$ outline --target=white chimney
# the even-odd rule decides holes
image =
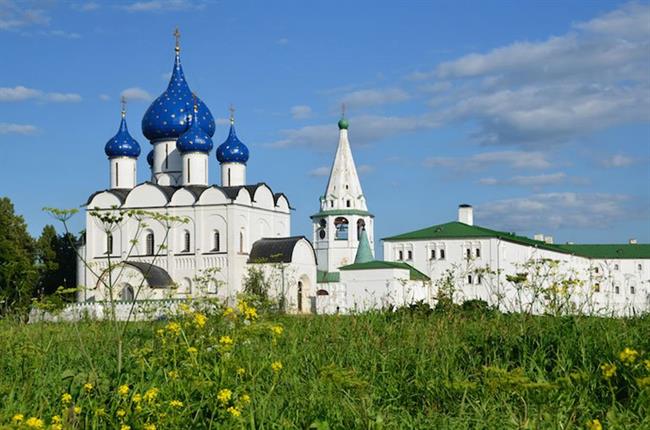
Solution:
[[[460,204],[458,210],[458,221],[465,224],[469,225],[473,225],[473,209],[471,205],[465,204]]]
[[[629,244],[636,244],[638,243],[637,240],[638,239],[633,238],[629,240]]]
[[[551,236],[545,236],[544,238],[544,242],[546,242],[548,244],[553,244],[553,237]]]
[[[544,241],[544,234],[535,234],[534,236],[534,240],[539,241]]]

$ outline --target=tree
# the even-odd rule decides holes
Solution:
[[[6,313],[10,308],[27,309],[34,294],[38,276],[35,266],[35,250],[34,241],[27,231],[27,227],[23,217],[16,214],[10,198],[0,198],[0,314]]]
[[[74,289],[76,285],[76,255],[74,247],[76,238],[70,233],[66,233],[62,235],[57,234],[55,228],[51,225],[46,225],[36,243],[36,253],[39,272],[39,279],[37,291],[39,295],[50,295],[56,292],[60,286],[65,290]],[[66,294],[66,298],[70,300],[74,300],[74,294]]]

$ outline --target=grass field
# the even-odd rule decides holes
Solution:
[[[170,320],[151,323],[131,323],[122,333],[123,325],[109,322],[27,325],[0,320],[0,428],[114,428],[121,429],[240,428],[351,429],[435,428],[484,429],[535,428],[565,429],[578,428],[633,429],[650,427],[650,318],[622,319],[539,317],[461,312],[422,314],[405,312],[368,314],[353,316],[299,316],[256,315],[252,306],[212,313],[191,311]],[[117,364],[122,337],[122,365]]]

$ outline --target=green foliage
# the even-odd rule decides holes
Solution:
[[[58,235],[52,225],[46,225],[36,243],[37,265],[39,272],[39,279],[37,291],[40,296],[53,294],[62,288],[73,291],[76,286],[76,255],[75,246],[76,238],[70,233],[66,233],[62,235]],[[70,294],[66,297],[61,297],[67,301],[74,301],[74,294]]]
[[[497,429],[550,428],[584,429],[587,422],[596,419],[607,429],[650,428],[650,318],[608,319],[591,317],[511,315],[469,311],[449,313],[424,312],[424,306],[414,307],[414,311],[379,312],[350,316],[285,316],[252,312],[250,306],[240,303],[237,310],[199,311],[207,317],[202,327],[195,311],[187,310],[168,321],[131,323],[124,335],[125,364],[121,373],[116,373],[113,345],[117,335],[110,324],[90,321],[73,324],[21,324],[0,320],[0,426],[9,425],[15,413],[41,418],[49,425],[54,415],[60,415],[66,428],[119,428],[122,423],[139,430],[148,419],[159,428],[210,428],[329,429],[348,428],[387,429],[420,428]],[[233,391],[228,404],[239,408],[240,418],[230,414],[217,397],[223,387]],[[135,395],[159,388],[155,403],[138,402]],[[130,390],[123,398],[117,390],[126,383]],[[61,395],[71,393],[70,403],[62,406]],[[170,407],[170,400],[181,400],[183,408]],[[97,418],[94,411],[103,407],[106,417]],[[243,405],[243,394],[250,395],[250,404]],[[281,369],[274,371],[270,365],[280,361]],[[119,408],[127,413],[122,419],[117,415]],[[89,393],[83,388],[86,383],[93,384]],[[484,309],[474,303],[468,308]],[[76,415],[73,406],[82,407]]]

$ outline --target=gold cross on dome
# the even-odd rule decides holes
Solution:
[[[230,123],[233,124],[234,124],[234,115],[235,109],[233,105],[232,104],[229,106],[230,118]]]
[[[181,35],[179,30],[177,26],[174,31],[173,35],[175,38],[175,47],[176,51],[180,51],[180,37]]]

